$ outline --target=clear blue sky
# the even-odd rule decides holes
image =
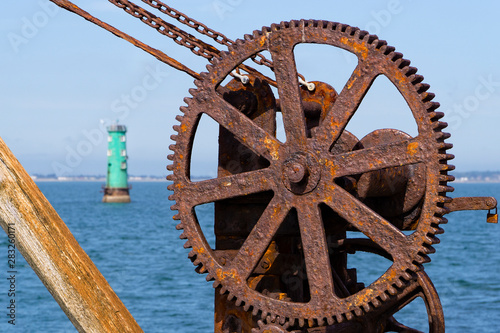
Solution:
[[[75,15],[48,5],[48,0],[25,0],[21,1],[4,1],[0,17],[0,135],[30,173],[87,174],[105,174],[107,141],[100,135],[102,123],[120,119],[128,128],[128,145],[130,174],[164,175],[174,118],[193,84],[191,77],[160,63],[151,56]],[[273,23],[292,19],[309,18],[336,21],[359,27],[378,35],[405,55],[425,78],[451,125],[447,130],[451,133],[457,171],[486,170],[500,170],[500,67],[498,63],[500,48],[498,41],[500,2],[449,1],[431,2],[403,0],[363,1],[271,1],[266,3],[246,0],[182,0],[167,3],[234,39]],[[103,0],[74,1],[89,12],[173,56],[197,71],[203,70],[207,60],[200,59]],[[384,80],[376,81],[363,103],[354,133],[360,138],[372,130],[384,127],[395,127],[412,132],[405,120],[409,115],[398,95]],[[299,69],[310,80],[324,80],[341,90],[353,61],[334,52],[330,54],[319,48],[302,46],[297,51]],[[217,159],[214,148],[201,149],[195,170],[202,175],[205,167]],[[216,131],[202,132],[204,141],[216,140]],[[401,116],[389,116],[400,109]]]

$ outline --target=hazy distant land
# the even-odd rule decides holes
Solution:
[[[472,171],[468,172],[452,172],[451,174],[456,177],[455,182],[462,183],[500,183],[500,171]],[[37,174],[33,174],[31,177],[36,181],[100,181],[105,182],[107,178],[103,175],[82,175],[62,176],[58,176],[54,174],[45,175]],[[165,176],[143,175],[129,175],[129,181],[165,181]],[[213,177],[199,177],[202,179],[209,179]]]

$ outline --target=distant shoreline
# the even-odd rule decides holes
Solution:
[[[67,182],[97,182],[106,183],[106,179],[104,178],[73,178],[69,177],[64,179],[50,178],[35,178],[31,178],[36,182],[58,182],[62,183]],[[167,182],[166,178],[165,177],[159,178],[152,178],[147,177],[143,178],[129,178],[128,182]]]
[[[80,177],[64,177],[63,179],[59,178],[45,178],[31,177],[36,182],[58,182],[62,183],[67,182],[98,182],[105,183],[107,178]],[[464,184],[484,184],[488,183],[492,184],[496,183],[500,183],[500,180],[496,179],[490,180],[484,180],[472,179],[470,180],[456,179],[448,184],[457,184],[455,183]],[[130,182],[171,182],[167,180],[166,181],[166,177],[131,177],[127,180]],[[211,177],[200,177],[195,180],[202,180],[211,179]]]

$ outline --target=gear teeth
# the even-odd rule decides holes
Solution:
[[[351,312],[346,312],[345,314],[347,321],[351,321],[354,317],[354,314]]]
[[[387,293],[388,292],[390,296],[393,296],[397,294],[397,290],[394,286],[390,285],[387,289]]]
[[[455,189],[451,186],[449,186],[439,185],[438,188],[438,192],[453,192],[454,190]]]
[[[430,85],[421,82],[425,79],[424,78],[423,76],[418,74],[414,74],[413,77],[410,78],[411,83],[415,85],[416,85],[417,92],[419,92],[419,93],[427,91],[430,87]]]
[[[380,298],[382,302],[384,302],[388,300],[389,299],[389,295],[387,293],[383,292],[382,294],[381,292]]]
[[[421,94],[425,93],[430,87],[430,85],[425,83],[419,83],[415,85],[415,87],[418,93]],[[415,84],[414,82],[411,83]],[[415,76],[417,76],[416,74]]]
[[[339,324],[345,321],[344,315],[343,317],[342,314],[336,314],[335,317],[336,320]]]
[[[429,112],[429,117],[432,119],[430,120],[436,121],[444,117],[444,113],[443,112],[433,111],[431,112]]]
[[[177,214],[172,217],[174,220],[181,220],[181,218],[179,214]]]
[[[188,238],[185,232],[182,232],[180,236],[178,237],[181,239],[188,239]]]
[[[223,295],[227,293],[227,288],[225,286],[221,286],[219,292],[222,296]]]
[[[430,234],[427,234],[424,239],[425,240],[424,245],[424,246],[426,250],[426,254],[431,254],[435,253],[436,250],[435,249],[432,245],[439,244],[440,242],[439,238],[436,237]]]
[[[439,121],[437,121],[434,126],[434,130],[441,130],[447,127],[448,127],[448,123]]]
[[[448,150],[453,148],[453,144],[449,143],[442,142],[438,147],[438,149],[443,150]]]
[[[446,140],[451,137],[451,134],[450,134],[446,132],[442,132],[438,131],[440,132],[435,132],[435,136],[436,140],[440,142],[444,142]]]
[[[367,35],[368,37],[369,33],[367,31],[363,30],[359,30],[359,39],[364,41]]]
[[[380,307],[382,303],[380,299],[378,298],[374,298],[372,302],[370,303],[372,304],[374,308],[376,308]]]
[[[394,52],[393,51],[392,56],[390,59],[397,64],[398,60],[403,59],[403,54],[399,52]]]
[[[433,112],[440,107],[440,103],[430,101],[432,102],[427,102],[426,101],[425,106],[428,112]]]
[[[188,240],[188,242],[187,240],[183,246],[185,249],[192,248],[191,242]]]
[[[304,318],[298,318],[298,323],[299,327],[303,328],[305,326],[305,322]]]
[[[174,169],[174,165],[172,164],[169,165],[167,165],[166,168],[168,171],[173,171]],[[172,181],[174,180],[174,178],[172,174],[170,174],[166,176],[166,179]]]
[[[423,253],[418,252],[418,258],[416,259],[416,263],[420,265],[425,264],[431,262],[431,261],[430,257]]]
[[[447,171],[445,172],[451,171],[455,169],[455,166],[454,165],[446,164],[442,164],[440,165],[441,171]]]
[[[399,67],[397,68],[403,69],[409,66],[411,62],[408,60],[403,58],[401,58],[397,60],[396,59],[395,64]]]
[[[171,184],[167,186],[167,188],[169,191],[173,191],[175,187],[173,184]]]
[[[403,272],[401,276],[407,281],[411,281],[413,279],[412,272],[404,271],[406,272]]]
[[[408,77],[412,76],[413,75],[417,72],[417,68],[410,66],[409,65],[406,69],[405,75]],[[423,99],[424,102],[429,101],[432,99],[432,98],[429,100],[427,100]],[[424,95],[426,94],[425,92]]]
[[[176,204],[173,205],[169,208],[174,211],[177,211],[179,208],[180,207]]]
[[[174,159],[174,154],[169,154],[168,156],[167,154],[167,159],[171,161],[175,160]]]
[[[194,261],[195,259],[196,261],[197,254],[195,250],[191,250],[188,254],[188,258],[189,258]]]
[[[212,63],[214,64],[210,64],[206,65],[206,68],[209,72],[213,70],[214,66],[219,63],[219,59],[217,58],[213,58]],[[203,72],[199,74],[202,80],[206,80],[208,78],[208,74],[207,72]],[[190,90],[192,90],[192,88],[188,91],[193,95]],[[194,92],[197,90],[193,90]]]
[[[400,279],[396,279],[395,284],[395,286],[399,289],[401,289],[403,287],[404,283],[405,282]]]
[[[215,289],[221,286],[221,283],[219,281],[215,280],[213,283],[213,285],[212,285],[214,289]],[[209,276],[211,276],[210,274]]]
[[[250,305],[246,303],[243,305],[243,310],[246,312],[248,312],[250,308]]]
[[[336,322],[334,317],[329,317],[325,318],[327,319],[328,326],[329,324],[330,326],[335,324],[335,322]]]
[[[451,182],[455,180],[455,177],[452,175],[440,175],[439,178],[440,181],[447,182]]]
[[[381,52],[385,54],[383,55],[388,55],[395,51],[395,47],[387,45],[386,45],[381,48]]]
[[[444,233],[444,229],[443,229],[440,227],[434,227],[435,230],[434,231],[435,234],[442,234]]]
[[[295,25],[293,26],[297,27],[299,26],[299,22],[295,21],[287,22],[288,21],[283,21],[281,22],[280,23],[280,28],[282,29],[286,29],[290,27],[290,25]],[[301,22],[306,22],[304,21],[303,21]]]
[[[445,204],[448,203],[452,202],[453,199],[451,197],[445,196],[439,196],[437,199],[439,203]],[[441,175],[440,177],[445,177],[445,176]],[[452,176],[450,176],[450,177],[454,177]],[[448,177],[447,175],[446,178],[447,177]]]
[[[437,207],[436,210],[436,214],[438,214],[440,216],[444,215],[450,212],[446,209],[441,207]]]
[[[374,45],[376,49],[380,49],[384,46],[388,44],[387,43],[385,40],[382,40],[378,39],[375,44],[375,42],[372,44]]]
[[[364,311],[364,312],[368,313],[371,309],[371,308],[370,304],[372,303],[366,302],[363,305],[362,303],[362,307]]]
[[[359,317],[361,317],[363,314],[363,310],[360,308],[356,308],[354,311],[355,315]]]
[[[205,278],[207,282],[210,282],[215,280],[214,276],[209,273],[208,273]]]
[[[435,97],[435,94],[433,93],[427,92],[423,92],[425,93],[421,93],[423,103],[424,102],[428,102],[432,101]]]
[[[259,312],[259,309],[254,307],[252,310],[252,314],[253,316],[257,316]]]
[[[448,219],[444,217],[440,217],[438,222],[440,224],[446,224],[448,223]]]
[[[183,230],[184,228],[184,226],[182,222],[176,225],[176,230]]]
[[[237,299],[235,302],[235,305],[238,307],[240,307],[243,302],[241,299]]]
[[[203,274],[207,272],[207,269],[201,264],[199,264],[198,267],[195,268],[195,271],[199,274]]]
[[[255,30],[252,34],[252,39],[259,39],[262,35],[263,37],[263,32],[261,32],[265,29],[264,28],[263,26],[262,30]]]
[[[357,27],[354,31],[354,34],[353,35],[355,39],[361,40],[364,37],[360,36],[362,34],[362,31],[359,29]]]
[[[446,161],[454,159],[456,157],[452,154],[441,154],[439,157],[440,161]]]

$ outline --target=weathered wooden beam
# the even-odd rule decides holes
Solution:
[[[91,260],[78,243],[68,228],[0,137],[0,224],[7,233],[10,225],[10,233],[14,232],[16,247],[39,277],[79,332],[143,332],[140,327]]]

